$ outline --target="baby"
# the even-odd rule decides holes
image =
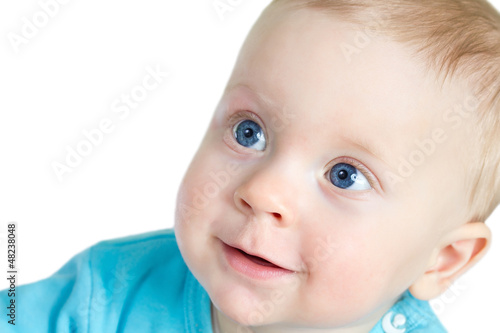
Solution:
[[[15,305],[25,316],[12,322],[0,321],[1,332],[332,332],[341,333],[446,332],[426,301],[438,296],[485,254],[492,238],[485,221],[500,201],[500,16],[487,2],[479,0],[369,0],[275,0],[266,9],[248,35],[205,137],[184,178],[178,195],[175,230],[166,230],[102,242],[79,254],[50,278],[18,288]],[[5,291],[1,293],[3,309],[12,307]]]

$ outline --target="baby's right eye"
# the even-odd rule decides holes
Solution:
[[[264,133],[261,127],[255,122],[251,120],[243,120],[234,125],[233,130],[233,135],[236,141],[241,145],[245,147],[261,151],[265,149],[266,145],[266,141]]]

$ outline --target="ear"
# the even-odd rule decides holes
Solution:
[[[444,292],[450,286],[452,282],[469,269],[480,259],[484,256],[488,249],[491,241],[491,232],[484,222],[471,222],[460,226],[447,234],[431,256],[429,266],[423,275],[411,285],[409,289],[413,296],[419,299],[428,300],[437,297]]]

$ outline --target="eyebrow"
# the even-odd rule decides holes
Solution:
[[[388,149],[381,149],[381,145],[377,145],[365,138],[361,137],[352,138],[343,135],[339,137],[344,141],[348,142],[358,148],[367,153],[376,159],[382,162],[391,170],[393,170],[393,166],[387,161],[385,157]]]
[[[238,83],[234,83],[231,85],[226,86],[226,88],[224,90],[224,94],[226,94],[231,91],[240,86],[245,87],[253,91],[253,89],[247,84],[242,83],[240,82],[236,82]]]
[[[264,105],[273,108],[279,108],[276,103],[273,102],[272,99],[266,96],[261,92],[256,89],[253,88],[250,84],[239,82],[236,83],[226,87],[224,91],[224,95],[227,95],[238,88],[245,88],[252,92],[257,99],[257,103],[260,105]]]

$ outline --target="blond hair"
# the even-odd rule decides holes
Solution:
[[[469,82],[479,103],[477,114],[478,137],[473,139],[478,143],[480,161],[475,161],[477,165],[471,167],[472,176],[468,182],[470,220],[484,221],[493,211],[500,201],[500,15],[491,4],[483,0],[273,0],[270,6],[285,5],[293,9],[307,8],[318,9],[352,23],[364,26],[371,25],[374,30],[398,41],[412,46],[418,56],[422,58],[428,67],[438,73],[441,79],[463,79]]]

